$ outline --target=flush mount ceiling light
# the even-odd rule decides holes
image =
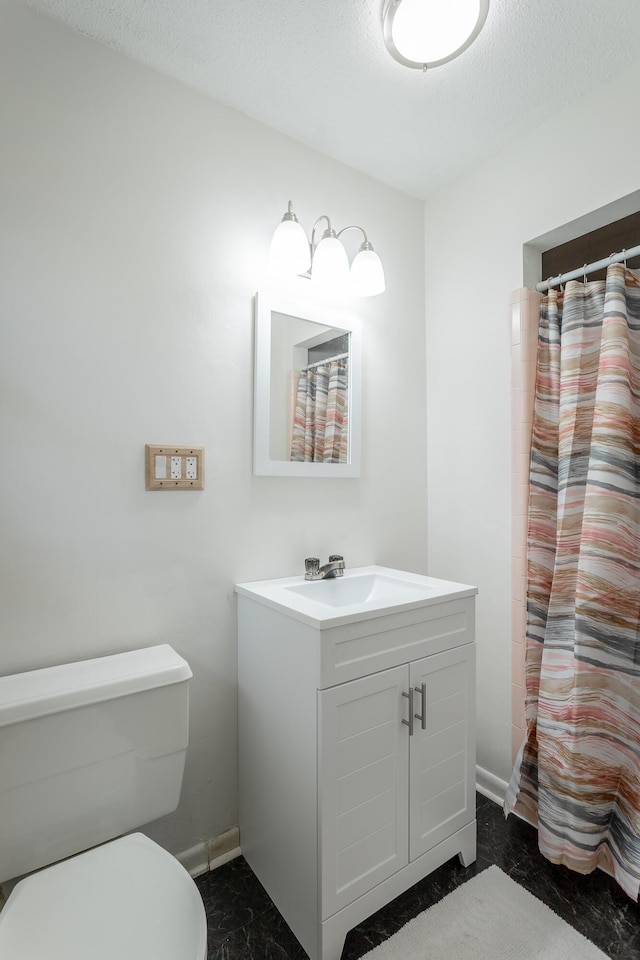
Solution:
[[[425,71],[453,60],[469,47],[479,34],[485,22],[489,6],[489,0],[385,0],[383,11],[383,27],[384,41],[388,51],[397,61],[405,66]]]
[[[287,209],[273,235],[270,252],[270,269],[272,273],[283,276],[308,275],[314,283],[337,292],[347,292],[364,297],[378,295],[386,289],[382,264],[363,228],[356,225],[347,226],[336,232],[332,227],[329,217],[323,214],[314,223],[310,242],[295,215],[290,200]],[[340,238],[347,230],[359,230],[364,238],[350,267],[346,250]],[[326,226],[320,239],[316,241],[316,231],[322,221],[326,221]]]

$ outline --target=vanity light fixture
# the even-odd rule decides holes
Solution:
[[[382,17],[384,42],[389,53],[402,65],[424,71],[449,62],[464,52],[475,41],[486,21],[490,0],[385,0]]]
[[[270,268],[273,273],[292,276],[299,275],[310,277],[313,282],[338,291],[343,290],[362,297],[378,295],[385,290],[385,280],[382,264],[363,228],[356,225],[350,225],[335,232],[328,216],[322,215],[315,221],[310,242],[298,221],[289,200],[288,207],[273,235],[270,252]],[[347,231],[356,229],[362,233],[363,241],[350,267],[346,250],[339,237]],[[327,224],[319,240],[316,239],[316,231],[323,220]]]

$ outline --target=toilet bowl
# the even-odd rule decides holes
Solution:
[[[205,908],[195,883],[176,858],[135,829],[176,809],[179,800],[188,740],[188,682],[192,675],[188,664],[167,644],[121,654],[56,666],[0,678],[0,883],[20,876],[0,913],[0,959],[5,960],[206,960],[207,944]]]
[[[0,956],[5,960],[206,960],[207,950],[206,920],[202,900],[192,878],[176,859],[143,834],[132,834],[73,857],[25,878],[15,886],[0,914]]]

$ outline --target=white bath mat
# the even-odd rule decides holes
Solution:
[[[607,960],[606,955],[546,906],[496,867],[492,866],[458,888],[436,904],[409,922],[388,940],[365,955],[367,960]]]

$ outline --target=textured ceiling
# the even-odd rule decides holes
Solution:
[[[50,0],[29,0],[31,6],[70,24],[79,31],[173,77],[314,148],[422,199],[513,139],[531,129],[640,57],[640,0],[491,0],[487,22],[477,42],[454,62],[423,74],[400,66],[385,52],[381,29],[381,0]]]

